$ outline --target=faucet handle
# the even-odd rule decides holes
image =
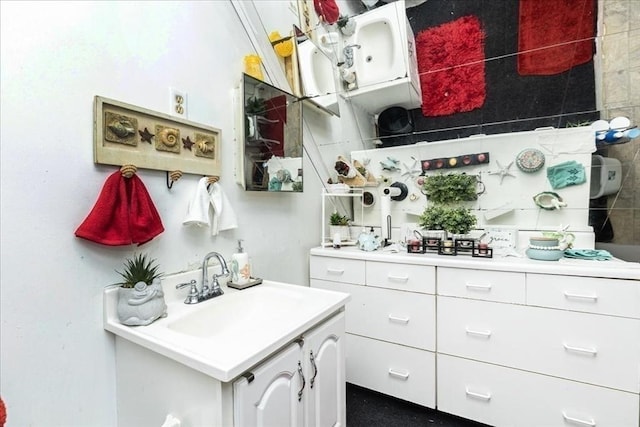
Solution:
[[[190,282],[181,283],[176,285],[176,289],[181,289],[187,286],[190,286],[189,294],[185,300],[185,304],[194,304],[199,302],[199,294],[197,288],[197,281],[192,279]]]

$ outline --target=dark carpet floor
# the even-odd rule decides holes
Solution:
[[[468,420],[391,397],[351,384],[347,384],[346,400],[347,422],[347,427],[394,427],[398,426],[405,427],[442,426],[451,427],[481,427],[486,425]]]

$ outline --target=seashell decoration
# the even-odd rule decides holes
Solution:
[[[195,144],[196,149],[195,151],[195,155],[200,157],[204,157],[214,159],[216,155],[216,142],[213,136],[206,134],[196,133],[195,136],[196,143]]]
[[[161,143],[168,147],[172,147],[176,145],[178,141],[179,135],[179,130],[172,128],[164,128],[158,135]]]
[[[121,138],[124,138],[130,135],[135,134],[135,129],[131,122],[123,119],[124,120],[119,120],[108,125],[108,128],[116,135]]]
[[[159,125],[156,125],[155,130],[155,146],[156,150],[163,151],[167,151],[175,153],[180,153],[180,130],[176,128]]]
[[[210,145],[210,142],[206,140],[202,140],[197,142],[198,149],[203,153],[205,154],[210,153],[214,151],[214,149],[213,145]]]

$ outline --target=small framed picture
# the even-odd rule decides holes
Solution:
[[[503,226],[489,226],[484,229],[485,233],[485,237],[482,240],[486,242],[496,255],[504,255],[515,252],[517,248],[517,239],[519,230],[515,227]]]

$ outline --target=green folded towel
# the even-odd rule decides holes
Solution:
[[[547,167],[547,177],[552,186],[553,189],[557,189],[566,187],[570,185],[576,185],[586,182],[586,175],[584,166],[576,161],[569,161],[553,166]]]
[[[604,250],[586,249],[568,249],[564,251],[564,257],[577,259],[596,260],[601,261],[608,260],[612,259],[612,255],[608,251]]]

